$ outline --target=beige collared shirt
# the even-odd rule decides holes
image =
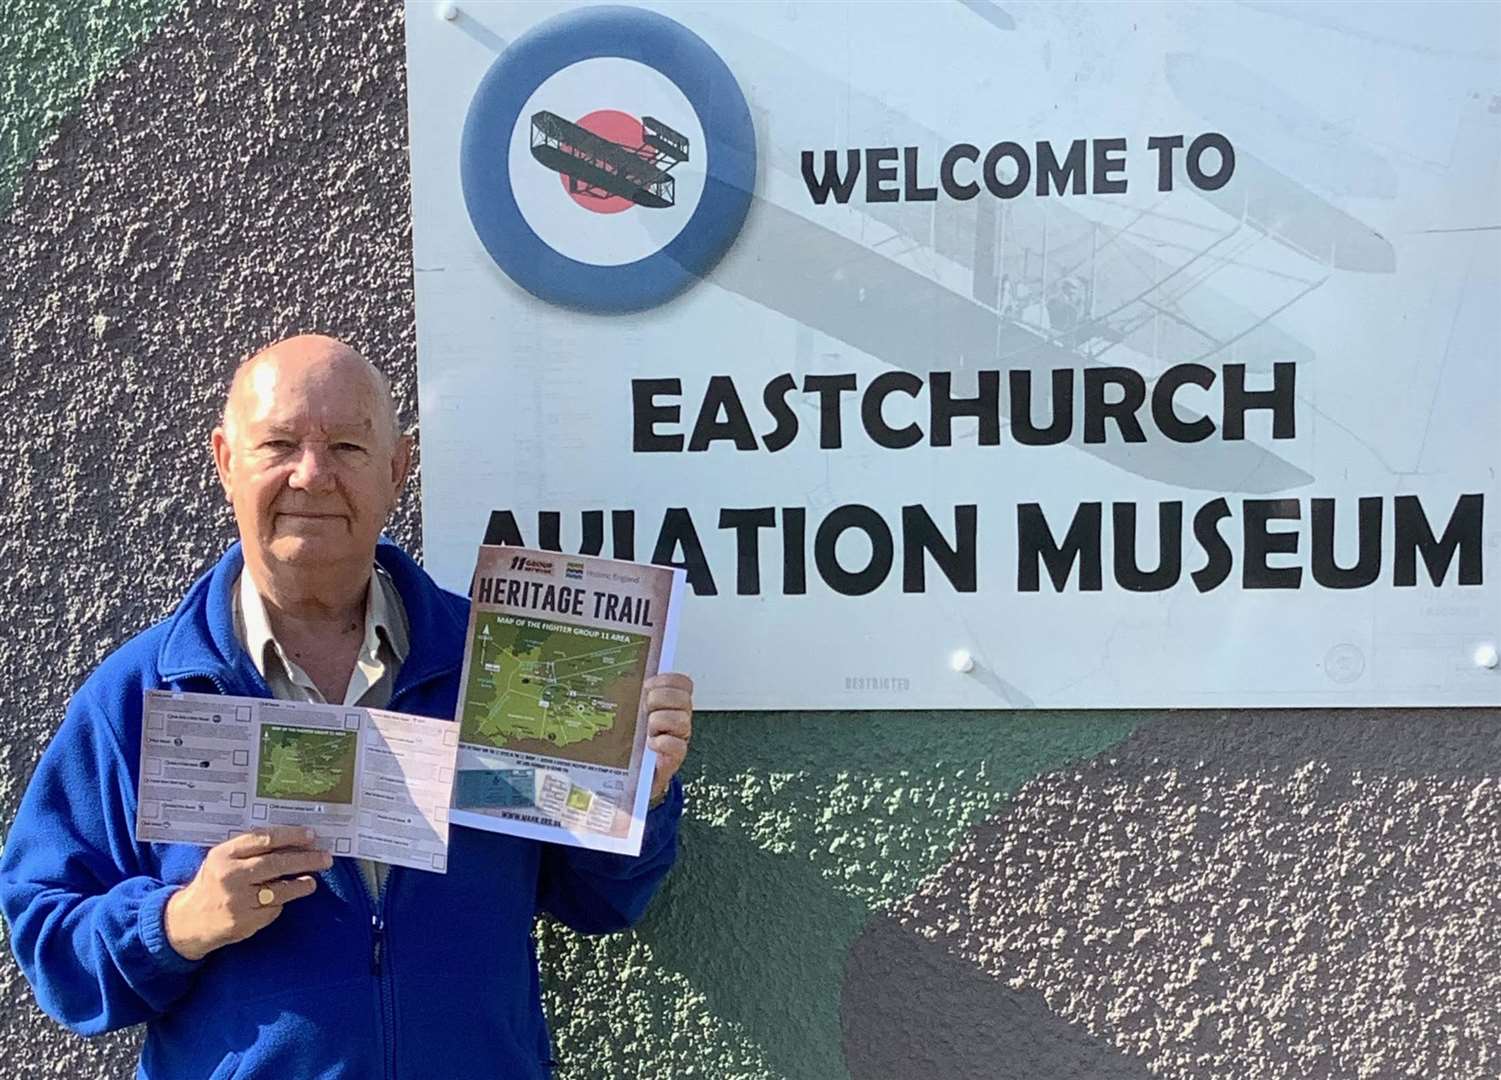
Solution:
[[[383,709],[390,701],[397,674],[409,651],[409,631],[401,598],[388,574],[376,565],[367,594],[364,638],[342,704]],[[306,672],[288,655],[273,634],[263,600],[248,573],[242,573],[235,591],[234,622],[236,635],[275,697],[282,700],[325,703],[325,698]],[[376,897],[389,869],[386,864],[362,859],[357,861],[372,897]]]

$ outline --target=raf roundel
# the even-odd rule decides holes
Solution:
[[[486,73],[469,107],[462,138],[461,177],[466,206],[477,235],[492,259],[515,283],[546,302],[598,313],[628,313],[661,305],[707,275],[734,242],[749,209],[756,167],[755,133],[744,96],[726,65],[703,40],[670,18],[636,8],[598,7],[564,14],[540,24],[509,46]]]

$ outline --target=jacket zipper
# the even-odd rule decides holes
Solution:
[[[372,937],[371,956],[372,975],[378,980],[381,998],[383,1022],[383,1042],[385,1053],[385,1075],[388,1080],[396,1080],[396,1071],[394,1039],[396,1026],[394,1011],[394,980],[390,971],[385,908],[392,877],[400,868],[390,867],[378,889],[371,918]],[[398,712],[400,702],[409,697],[420,688],[452,674],[453,668],[432,673],[416,682],[401,688],[399,693],[394,693],[387,707]],[[368,896],[362,879],[361,886]]]
[[[396,1080],[394,1036],[395,1027],[394,1006],[394,988],[387,955],[384,907],[391,876],[398,869],[391,866],[377,892],[371,913],[371,975],[377,980],[381,1003],[382,1036],[385,1064],[384,1074],[387,1080]],[[411,695],[420,688],[453,674],[454,667],[431,673],[394,694],[387,707],[395,710],[399,701]],[[178,680],[202,676],[210,681],[221,695],[228,694],[227,685],[214,672],[204,671],[184,674]],[[361,872],[351,868],[358,881],[358,888],[368,904],[371,900]],[[262,686],[269,696],[269,687]]]
[[[394,982],[389,969],[389,958],[385,955],[385,920],[384,911],[391,875],[397,869],[391,866],[380,884],[375,899],[371,918],[372,932],[372,975],[377,980],[381,1003],[382,1025],[382,1040],[384,1055],[384,1074],[387,1080],[396,1080],[394,1037],[395,1029],[394,1002]],[[366,885],[362,879],[360,886],[363,891]]]

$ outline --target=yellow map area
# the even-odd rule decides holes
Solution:
[[[261,730],[260,760],[257,775],[257,796],[261,798],[339,803],[353,803],[357,743],[357,733],[350,731],[326,731],[263,723]]]
[[[613,730],[620,712],[619,689],[632,687],[637,696],[650,639],[643,636],[608,633],[485,612],[478,617],[474,651],[464,703],[461,738],[466,742],[506,749],[518,740],[534,740],[561,748],[588,741]],[[634,723],[636,699],[632,697],[627,722]]]

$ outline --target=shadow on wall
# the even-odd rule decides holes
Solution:
[[[1136,717],[1107,714],[1080,716],[1041,712],[1003,713],[713,714],[700,717],[686,771],[690,780],[690,812],[683,829],[680,860],[637,934],[660,966],[686,979],[717,1016],[752,1039],[780,1080],[838,1080],[849,1077],[842,1050],[840,1000],[850,951],[874,912],[900,903],[947,861],[973,824],[984,820],[1033,778],[1106,751],[1128,735]],[[568,1064],[590,1080],[606,1078],[582,1059],[589,1047],[568,1047]],[[883,984],[874,992],[911,1000],[904,984]]]
[[[1411,1075],[1487,1080],[1497,1075],[1501,1042],[1501,860],[1501,712],[1433,709],[1161,714],[1085,765],[1039,776],[981,825],[908,898],[869,920],[849,952],[841,998],[842,1043],[851,1080],[909,1077],[1158,1077],[1176,1080]]]
[[[941,940],[928,940],[917,926],[905,926],[884,912],[873,917],[850,950],[840,1005],[845,1063],[852,1080],[911,1080],[915,1077],[942,1077],[946,1080],[1038,1080],[1042,1078],[1088,1077],[1092,1080],[1151,1080],[1146,1066],[1054,1013],[1037,990],[1014,990],[949,951]]]

